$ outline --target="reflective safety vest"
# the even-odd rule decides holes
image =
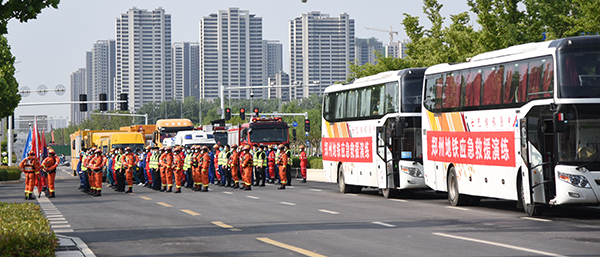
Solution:
[[[263,167],[266,166],[266,159],[265,161],[266,153],[263,151],[258,151],[254,160],[255,166],[259,167]]]
[[[155,153],[151,155],[150,159],[150,163],[149,165],[150,169],[158,169],[158,166],[160,154],[159,153]]]
[[[83,156],[80,161],[82,165],[81,164],[81,169],[82,171],[86,171],[89,169],[84,165],[86,160],[88,157],[87,155],[83,155]]]
[[[250,153],[252,157],[253,161],[253,166],[255,167],[259,167],[258,164],[257,160],[258,152],[259,151],[254,151],[253,149]]]
[[[290,167],[293,163],[291,153],[292,152],[288,149],[289,150],[286,150],[285,154],[287,154],[288,158],[288,165],[290,165]]]
[[[192,153],[187,153],[185,158],[184,161],[183,170],[187,171],[190,167],[191,168],[192,157]]]
[[[121,154],[117,154],[115,158],[115,162],[114,169],[117,170],[121,169],[122,167],[122,157],[121,159],[122,155]]]
[[[221,150],[218,156],[218,165],[225,166],[227,164],[227,160],[225,156],[226,156],[226,152],[224,149],[222,152]]]

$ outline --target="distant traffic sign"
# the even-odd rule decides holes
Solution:
[[[298,124],[295,120],[292,124],[293,127],[297,127],[298,125]]]

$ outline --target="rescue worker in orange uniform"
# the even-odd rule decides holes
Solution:
[[[136,158],[132,151],[130,147],[125,148],[125,154],[123,163],[123,167],[125,170],[126,180],[128,188],[128,190],[124,193],[133,193],[132,189],[133,185],[133,178],[134,174],[133,174],[135,166],[135,162]]]
[[[231,147],[231,156],[229,162],[229,166],[230,166],[233,183],[232,188],[239,188],[238,170],[239,166],[239,154],[237,150],[237,146],[238,145],[234,144]]]
[[[53,150],[48,151],[48,157],[45,158],[42,163],[42,169],[47,173],[48,181],[48,185],[49,191],[48,198],[54,198],[55,196],[55,185],[56,167],[57,169],[59,162],[60,164],[60,159],[58,158]]]
[[[27,158],[23,159],[19,164],[21,170],[26,176],[25,185],[26,185],[24,193],[25,193],[25,200],[32,200],[36,198],[33,194],[33,190],[35,186],[36,180],[36,175],[38,175],[40,171],[40,165],[34,151],[29,151]]]
[[[269,183],[272,184],[275,182],[276,175],[275,174],[276,153],[277,149],[275,148],[278,148],[274,145],[270,151],[269,149],[268,158],[268,166],[269,172],[268,170],[269,178]]]
[[[160,191],[160,192],[164,192],[167,190],[166,170],[166,158],[167,154],[165,146],[159,149],[161,150],[160,151],[159,164],[160,176],[162,188]]]
[[[201,162],[202,162],[200,150],[197,146],[192,146],[192,156],[191,160],[192,172],[192,177],[194,186],[193,190],[196,191],[200,191],[202,190],[201,185]]]
[[[173,183],[173,170],[174,162],[173,158],[172,149],[168,146],[165,150],[166,152],[164,164],[165,166],[165,175],[166,183],[168,187],[168,190],[164,192],[174,192],[172,191]]]
[[[214,183],[215,185],[219,185],[221,180],[221,175],[219,172],[219,165],[218,163],[220,151],[220,145],[216,144],[213,146],[214,154],[213,162],[214,166],[214,177],[215,175]]]
[[[241,165],[243,172],[243,179],[244,185],[241,189],[245,191],[247,191],[251,190],[252,180],[252,173],[254,165],[253,164],[253,158],[251,154],[250,153],[250,149],[251,149],[250,145],[245,145],[242,152],[243,156],[243,160]]]
[[[202,158],[201,165],[201,184],[202,188],[201,192],[208,192],[208,187],[210,182],[209,179],[209,171],[211,162],[209,154],[209,150],[207,146],[203,146],[201,149],[201,160]]]
[[[176,191],[173,193],[181,193],[181,187],[183,176],[183,170],[184,160],[180,153],[181,153],[181,149],[178,147],[174,149],[174,160],[173,164],[174,168],[174,172]]]
[[[286,172],[287,168],[288,158],[287,154],[284,153],[285,147],[282,143],[279,146],[280,151],[283,153],[279,155],[279,158],[277,162],[279,169],[279,175],[281,182],[281,186],[277,188],[279,189],[285,189],[286,183],[287,185]]]
[[[91,195],[96,197],[101,196],[102,184],[102,175],[103,177],[102,168],[106,165],[107,159],[102,155],[102,151],[100,149],[96,150],[95,155],[91,161],[90,162],[90,167],[92,171],[92,174],[94,178],[94,193]]]
[[[307,173],[307,169],[308,163],[304,145],[300,145],[300,162],[301,174],[303,179],[301,183],[306,183]]]

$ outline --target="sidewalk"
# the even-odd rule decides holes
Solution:
[[[70,237],[57,234],[59,241],[59,245],[56,249],[55,256],[60,257],[78,257],[83,256],[90,257],[95,256],[93,253],[81,239],[76,237]]]
[[[307,179],[308,181],[323,182],[329,182],[327,183],[331,182],[327,180],[325,176],[324,171],[323,169],[307,169]]]

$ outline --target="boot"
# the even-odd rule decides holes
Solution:
[[[265,187],[265,181],[263,180],[261,184],[260,183],[259,187]]]
[[[101,190],[97,190],[99,191],[94,195],[92,196],[96,197],[100,197],[101,195]]]
[[[51,192],[49,197],[47,198],[55,198],[55,192]]]
[[[194,191],[199,191],[200,189],[198,185],[193,185],[195,186],[191,189]]]
[[[27,192],[26,194],[25,192],[24,196],[24,200],[28,200],[29,197]]]
[[[243,185],[238,189],[243,190],[247,187],[247,186],[245,184]]]
[[[167,191],[165,192],[172,192],[172,187],[173,186],[169,187]]]
[[[302,183],[306,183],[306,178],[302,178],[304,179],[300,182]]]
[[[242,190],[246,191],[250,191],[251,190],[251,186],[249,185],[247,186]]]
[[[28,199],[29,200],[35,200],[36,198],[33,193],[30,193]]]
[[[283,190],[284,190],[286,185],[285,184],[281,184],[281,186],[276,189]]]
[[[239,184],[236,182],[232,188],[236,189],[240,188]]]
[[[133,187],[129,187],[129,189],[124,193],[133,193],[132,188]]]
[[[177,190],[173,193],[181,193],[181,188],[177,188]]]
[[[206,186],[200,191],[203,192],[208,192],[208,186]]]
[[[161,190],[159,191],[161,192],[165,192],[166,190],[166,186],[163,186]]]

